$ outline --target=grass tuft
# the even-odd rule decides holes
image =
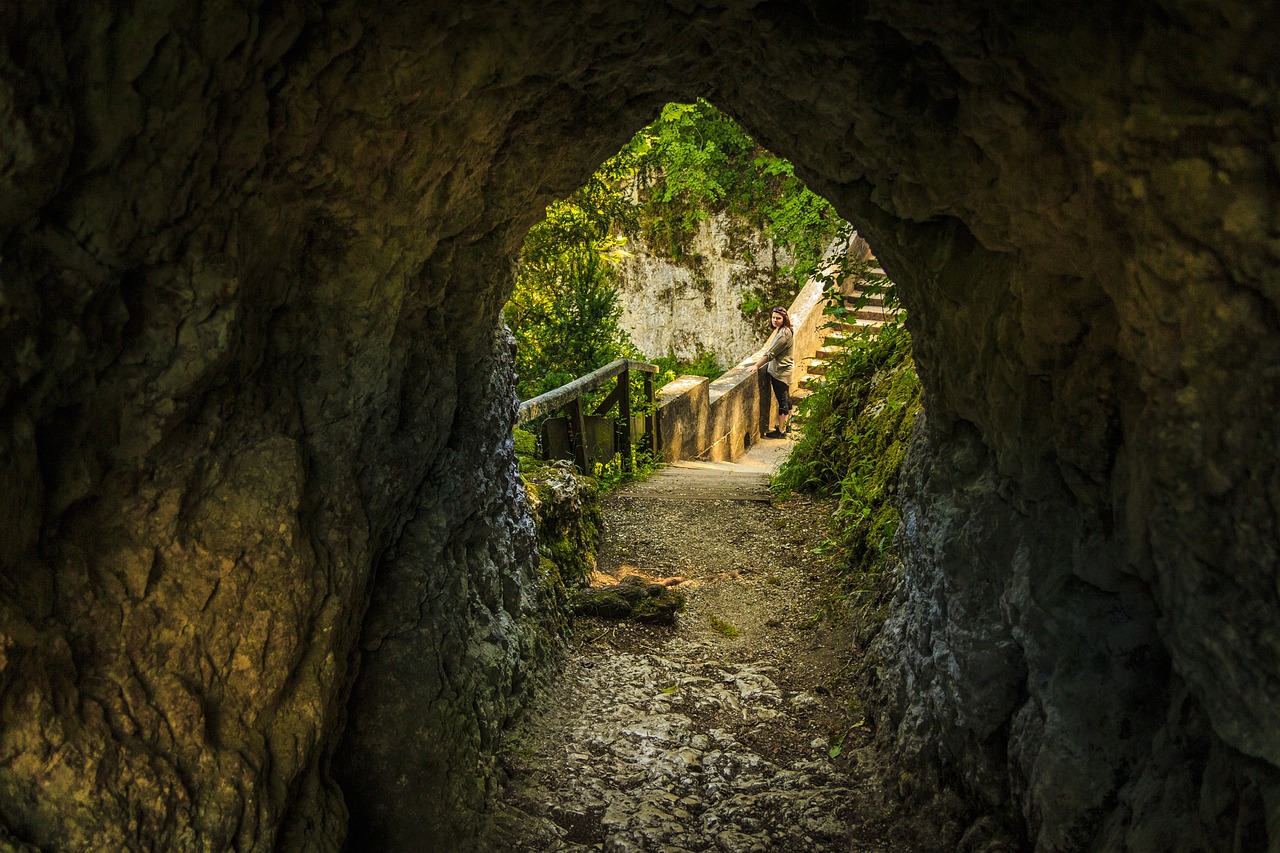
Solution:
[[[739,636],[739,632],[737,628],[730,623],[722,619],[715,614],[711,614],[708,619],[709,624],[712,629],[723,636],[730,639],[734,639]]]

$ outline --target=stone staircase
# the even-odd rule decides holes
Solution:
[[[883,296],[879,294],[868,295],[862,308],[855,307],[864,294],[861,286],[855,286],[843,298],[845,307],[852,312],[840,321],[833,322],[821,346],[811,358],[800,360],[804,371],[795,397],[800,398],[808,395],[824,381],[829,364],[844,348],[849,339],[881,327],[897,313],[886,310]],[[883,276],[883,270],[875,269],[872,274]]]

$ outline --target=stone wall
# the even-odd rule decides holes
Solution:
[[[160,3],[141,8],[63,2],[0,4],[0,841],[18,849],[338,850],[345,835],[397,850],[429,849],[465,835],[485,792],[490,748],[537,662],[540,596],[508,438],[514,410],[506,338],[494,329],[520,239],[548,202],[569,192],[666,102],[706,95],[782,156],[869,239],[907,306],[928,411],[907,470],[901,598],[884,638],[877,724],[923,804],[949,786],[965,800],[945,845],[983,808],[1024,826],[1040,849],[1268,849],[1280,838],[1280,591],[1276,584],[1280,367],[1277,52],[1270,3],[1001,4],[668,2],[664,3]]]
[[[660,389],[658,394],[657,429],[662,460],[667,463],[693,459],[716,461],[734,461],[758,441],[773,422],[777,404],[764,371],[756,366],[772,340],[771,335],[762,345],[713,381],[701,376],[682,376]],[[810,358],[826,335],[824,285],[819,279],[811,279],[797,295],[788,310],[793,324],[793,351],[797,364],[792,379],[793,391],[803,374],[799,366],[801,360]]]

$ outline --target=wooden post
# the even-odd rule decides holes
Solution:
[[[567,417],[570,441],[574,455],[575,462],[581,472],[585,474],[590,474],[587,453],[585,424],[580,399],[576,398],[566,404],[565,409]]]
[[[624,472],[632,472],[634,465],[631,438],[630,375],[629,369],[624,369],[618,376],[617,382],[618,398],[621,447],[619,449],[622,454],[621,466]]]
[[[654,387],[652,374],[646,373],[644,379],[644,388],[646,407],[646,434],[648,438],[648,446],[655,459],[661,448],[658,442],[656,409]]]

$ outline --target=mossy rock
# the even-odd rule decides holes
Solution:
[[[582,589],[573,593],[572,608],[576,615],[621,619],[626,618],[649,624],[672,624],[675,614],[685,608],[684,594],[661,584],[648,583],[638,576],[630,576],[617,585]]]
[[[914,422],[922,407],[921,386],[914,368],[909,335],[901,327],[890,325],[877,334],[853,339],[829,369],[826,382],[803,406],[804,434],[774,484],[779,490],[803,489],[838,498],[829,536],[844,555],[842,573],[862,587],[893,563],[893,539],[900,519],[897,507],[898,475],[910,441]]]
[[[607,618],[625,618],[631,615],[633,603],[620,593],[616,587],[605,587],[601,588],[588,588],[576,591],[573,595],[572,607],[575,614]]]
[[[595,565],[599,548],[601,517],[598,486],[594,480],[579,475],[570,462],[559,461],[540,464],[523,474],[528,503],[536,524],[539,568],[547,610],[545,614],[555,635],[568,635],[571,625],[571,591],[584,586]]]

